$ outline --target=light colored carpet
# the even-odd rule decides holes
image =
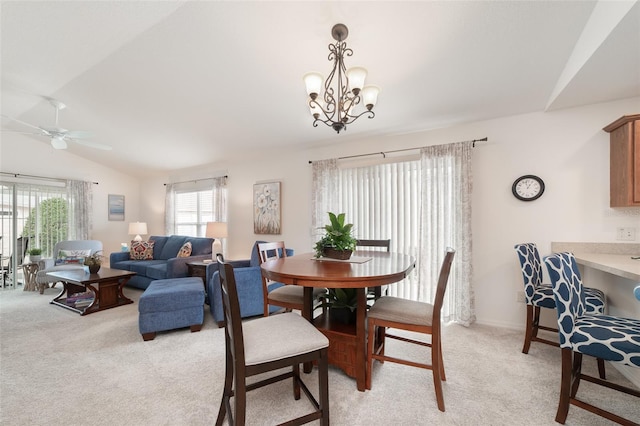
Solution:
[[[44,295],[20,290],[0,292],[0,424],[6,425],[213,425],[218,411],[224,376],[224,331],[217,328],[207,309],[203,331],[194,334],[185,329],[160,333],[154,341],[144,342],[138,332],[137,302],[141,292],[129,288],[124,292],[137,303],[83,316],[48,303],[59,291],[47,288]],[[374,365],[372,391],[357,392],[354,380],[332,367],[329,374],[331,424],[339,425],[554,425],[560,378],[560,351],[550,346],[534,344],[528,356],[521,353],[522,332],[475,325],[469,328],[450,324],[444,331],[444,359],[448,379],[444,386],[446,413],[437,410],[430,371],[389,363]],[[304,398],[294,401],[289,381],[248,393],[248,425],[274,424],[308,411],[310,403]],[[640,421],[640,403],[638,399],[583,383],[579,394],[620,414]],[[572,406],[567,425],[609,425],[608,421]],[[406,344],[391,341],[387,350],[411,356],[428,355],[425,348],[408,348]],[[317,393],[316,371],[304,377],[313,393]],[[629,384],[617,371],[608,366],[609,378]],[[595,369],[595,360],[585,359],[584,368],[592,373]]]

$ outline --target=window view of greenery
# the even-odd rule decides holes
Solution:
[[[68,239],[68,204],[66,200],[62,198],[52,198],[43,200],[38,206],[32,208],[26,221],[21,235],[30,237],[30,241],[29,246],[32,248],[36,247],[41,248],[44,255],[51,255],[54,246],[56,242],[63,241]]]

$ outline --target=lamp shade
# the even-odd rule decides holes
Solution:
[[[133,239],[136,241],[141,241],[142,239],[141,235],[144,235],[148,233],[147,228],[147,224],[144,222],[133,222],[129,224],[129,227],[128,234],[137,236]]]
[[[380,88],[376,86],[371,85],[369,86],[365,86],[362,91],[362,96],[364,105],[370,110],[374,107],[377,102],[377,98],[380,91]]]
[[[367,70],[362,67],[353,67],[346,72],[350,88],[356,94],[364,87],[364,83],[367,75]]]
[[[226,238],[228,234],[227,233],[227,222],[207,222],[206,237],[213,238]]]

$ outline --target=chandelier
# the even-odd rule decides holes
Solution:
[[[303,78],[306,86],[307,93],[310,98],[308,103],[311,113],[314,118],[313,126],[317,127],[318,121],[332,127],[338,133],[363,115],[367,114],[368,118],[372,119],[376,115],[372,110],[377,101],[377,97],[380,90],[377,86],[364,86],[364,82],[367,75],[367,69],[360,67],[354,67],[347,70],[344,63],[344,57],[353,55],[353,50],[347,47],[345,41],[348,35],[348,28],[343,24],[336,24],[332,29],[332,35],[337,43],[328,45],[329,51],[328,60],[333,62],[333,68],[324,84],[324,93],[320,94],[324,79],[321,74],[313,72],[305,74]],[[358,113],[355,108],[362,102],[367,109]]]

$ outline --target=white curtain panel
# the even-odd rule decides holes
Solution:
[[[471,247],[472,243],[471,214],[472,171],[471,163],[472,141],[451,144],[425,147],[421,149],[422,193],[420,220],[420,243],[418,269],[420,280],[420,290],[418,300],[432,301],[435,295],[438,275],[446,247],[454,248],[456,253],[443,306],[443,320],[454,321],[464,325],[469,325],[475,321],[474,299],[472,286]]]
[[[175,220],[174,205],[175,193],[174,184],[165,184],[165,235],[173,235],[175,232]]]
[[[323,232],[319,229],[329,222],[328,212],[337,212],[339,196],[338,191],[339,176],[337,163],[338,159],[330,159],[328,160],[313,161],[312,166],[312,171],[313,175],[312,182],[312,226],[318,237]]]
[[[388,286],[389,295],[430,303],[434,300],[439,272],[447,247],[453,247],[456,252],[443,308],[444,320],[469,325],[475,321],[474,299],[471,284],[471,204],[472,176],[471,159],[472,141],[421,148],[419,160],[408,160],[356,167],[339,168],[336,159],[313,162],[313,226],[318,229],[328,222],[327,212],[345,213],[347,221],[354,224],[355,236],[362,239],[391,239],[391,251],[408,254],[416,258],[416,270],[401,282]]]
[[[66,181],[69,205],[68,214],[69,233],[68,238],[71,240],[89,240],[92,228],[92,185],[94,185],[90,182],[71,180]]]

